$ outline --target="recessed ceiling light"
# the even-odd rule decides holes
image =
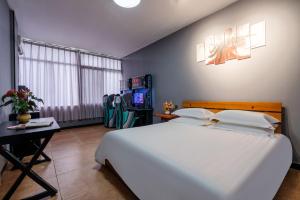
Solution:
[[[135,7],[139,5],[141,0],[114,0],[115,3],[120,6],[126,8],[131,8]]]

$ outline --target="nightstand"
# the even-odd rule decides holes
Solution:
[[[163,123],[164,122],[169,121],[169,120],[174,119],[178,117],[177,115],[171,114],[158,113],[154,113],[155,118],[156,117],[159,117]]]

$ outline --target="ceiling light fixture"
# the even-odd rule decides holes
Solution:
[[[116,4],[122,7],[127,8],[131,8],[135,7],[139,5],[141,0],[113,0]]]

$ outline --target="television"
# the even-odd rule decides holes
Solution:
[[[140,105],[144,104],[144,94],[142,93],[134,93],[133,98],[133,103],[136,105]]]

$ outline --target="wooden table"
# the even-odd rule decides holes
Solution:
[[[162,120],[161,121],[165,122],[178,117],[177,115],[171,114],[158,113],[154,113],[154,116],[158,117]]]
[[[18,124],[15,122],[4,122],[0,124],[0,154],[18,168],[19,168],[22,172],[15,182],[6,194],[3,199],[5,200],[9,200],[17,189],[23,180],[26,176],[30,177],[30,178],[46,190],[46,191],[40,193],[30,197],[24,199],[40,199],[44,198],[48,196],[55,196],[58,190],[56,189],[37,174],[32,170],[32,167],[42,153],[45,148],[54,134],[61,129],[53,117],[48,119],[53,121],[52,125],[48,127],[36,128],[32,129],[20,130],[8,130],[7,127]],[[37,139],[43,139],[43,140],[40,146],[33,143],[36,146],[37,150],[28,164],[25,164],[7,149],[4,145],[11,144],[17,144],[23,141],[33,141]]]

